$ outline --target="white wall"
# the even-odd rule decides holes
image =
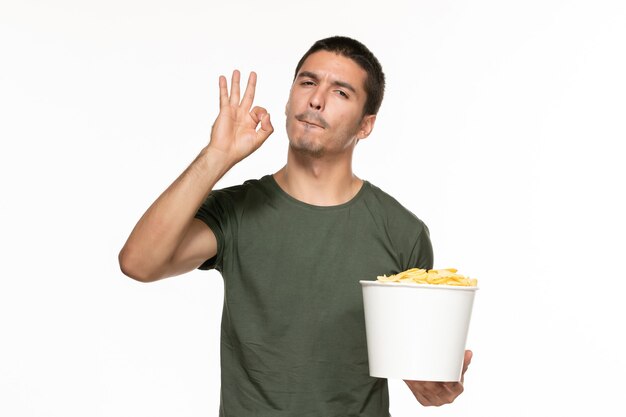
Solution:
[[[623,395],[626,366],[623,332],[625,278],[622,266],[624,247],[624,154],[618,144],[626,139],[625,3],[620,1],[440,1],[340,2],[232,1],[228,2],[113,0],[107,2],[3,0],[0,6],[0,243],[0,416],[216,416],[219,388],[219,325],[222,295],[221,277],[215,272],[198,272],[144,286],[125,277],[119,271],[116,255],[139,216],[205,145],[218,107],[217,77],[237,69],[259,73],[256,103],[270,109],[277,131],[261,149],[234,169],[219,184],[225,186],[276,171],[286,159],[283,110],[296,61],[316,39],[337,34],[352,36],[367,44],[382,61],[389,87],[373,135],[357,147],[355,172],[391,193],[429,225],[436,252],[436,267],[455,267],[480,281],[468,343],[476,355],[466,378],[466,391],[452,406],[421,408],[401,381],[390,381],[393,416],[544,416],[573,414],[624,415]]]

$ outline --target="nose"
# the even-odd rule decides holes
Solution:
[[[320,111],[323,109],[324,103],[324,98],[320,90],[321,89],[316,89],[311,95],[309,99],[309,107],[314,110]]]

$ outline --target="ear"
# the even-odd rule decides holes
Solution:
[[[376,115],[374,114],[372,115],[368,115],[364,116],[360,124],[360,128],[357,134],[357,139],[360,140],[365,138],[369,136],[373,129],[376,119]]]

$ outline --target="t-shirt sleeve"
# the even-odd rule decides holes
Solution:
[[[217,254],[213,257],[205,261],[198,269],[204,270],[213,269],[221,271],[225,245],[229,227],[229,219],[231,215],[229,208],[233,206],[229,203],[227,194],[218,191],[212,191],[196,213],[195,218],[201,220],[211,229],[215,236],[217,241]]]
[[[409,258],[410,264],[410,268],[432,269],[434,264],[434,258],[433,249],[428,228],[424,223],[420,221],[420,227],[417,232],[417,237]]]

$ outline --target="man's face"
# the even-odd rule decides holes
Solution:
[[[362,116],[363,110],[367,98],[364,86],[367,74],[358,64],[351,59],[328,51],[319,51],[310,55],[302,65],[293,83],[286,109],[286,129],[292,149],[317,157],[332,154],[339,154],[354,147],[358,140],[369,135],[375,119],[374,115]]]

